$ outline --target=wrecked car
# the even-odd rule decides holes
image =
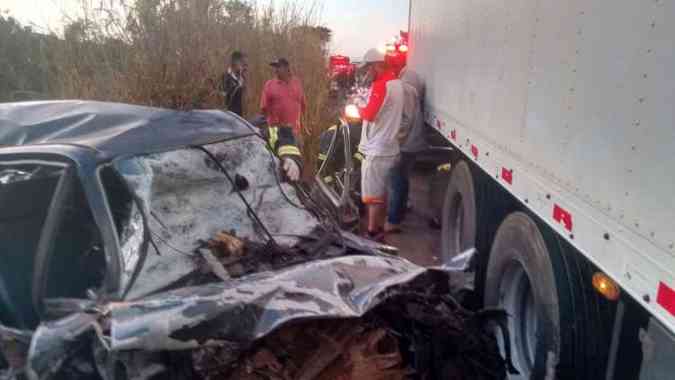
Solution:
[[[459,257],[454,268],[423,268],[391,254],[395,250],[342,231],[300,189],[280,179],[277,160],[255,128],[234,114],[217,111],[185,112],[102,102],[57,101],[0,104],[0,243],[2,247],[0,273],[0,379],[292,379],[427,379],[444,378],[501,379],[509,366],[500,353],[490,326],[504,324],[505,314],[498,310],[469,311],[450,295],[450,277],[466,268],[471,252]]]

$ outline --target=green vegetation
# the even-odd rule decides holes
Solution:
[[[37,34],[28,27],[24,27],[11,17],[6,18],[0,15],[0,101],[6,101],[46,97],[50,92],[50,70],[55,69],[50,64],[50,53],[55,50],[49,48],[59,41],[55,37]]]

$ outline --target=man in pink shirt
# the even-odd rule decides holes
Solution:
[[[296,138],[301,143],[301,128],[300,117],[306,106],[304,93],[300,80],[291,73],[289,62],[284,58],[280,58],[270,63],[275,70],[276,78],[267,81],[264,86],[261,97],[261,107],[262,113],[266,116],[268,125],[272,126],[287,127],[291,127]]]

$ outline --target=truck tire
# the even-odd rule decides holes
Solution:
[[[509,314],[509,328],[513,361],[521,376],[511,376],[511,379],[544,379],[547,372],[554,368],[560,353],[560,307],[553,266],[544,239],[535,223],[525,213],[517,212],[507,217],[497,231],[487,265],[484,295],[485,307],[504,308]]]
[[[510,316],[508,321],[513,361],[521,375],[511,375],[510,380],[533,379],[544,380],[575,378],[580,379],[602,378],[606,364],[612,321],[612,308],[608,306],[609,302],[597,296],[590,282],[593,269],[572,247],[561,241],[556,234],[524,212],[514,212],[505,218],[496,233],[485,272],[484,293],[484,304],[486,308],[504,308]]]
[[[447,263],[456,255],[466,250],[476,246],[477,223],[477,208],[474,182],[469,165],[464,161],[458,161],[452,170],[446,192],[443,206],[442,227],[442,249],[441,256],[443,263]]]

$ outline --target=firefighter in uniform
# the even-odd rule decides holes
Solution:
[[[291,126],[264,126],[260,128],[261,135],[267,143],[272,152],[279,158],[286,178],[292,182],[299,181],[302,171],[302,158]]]

